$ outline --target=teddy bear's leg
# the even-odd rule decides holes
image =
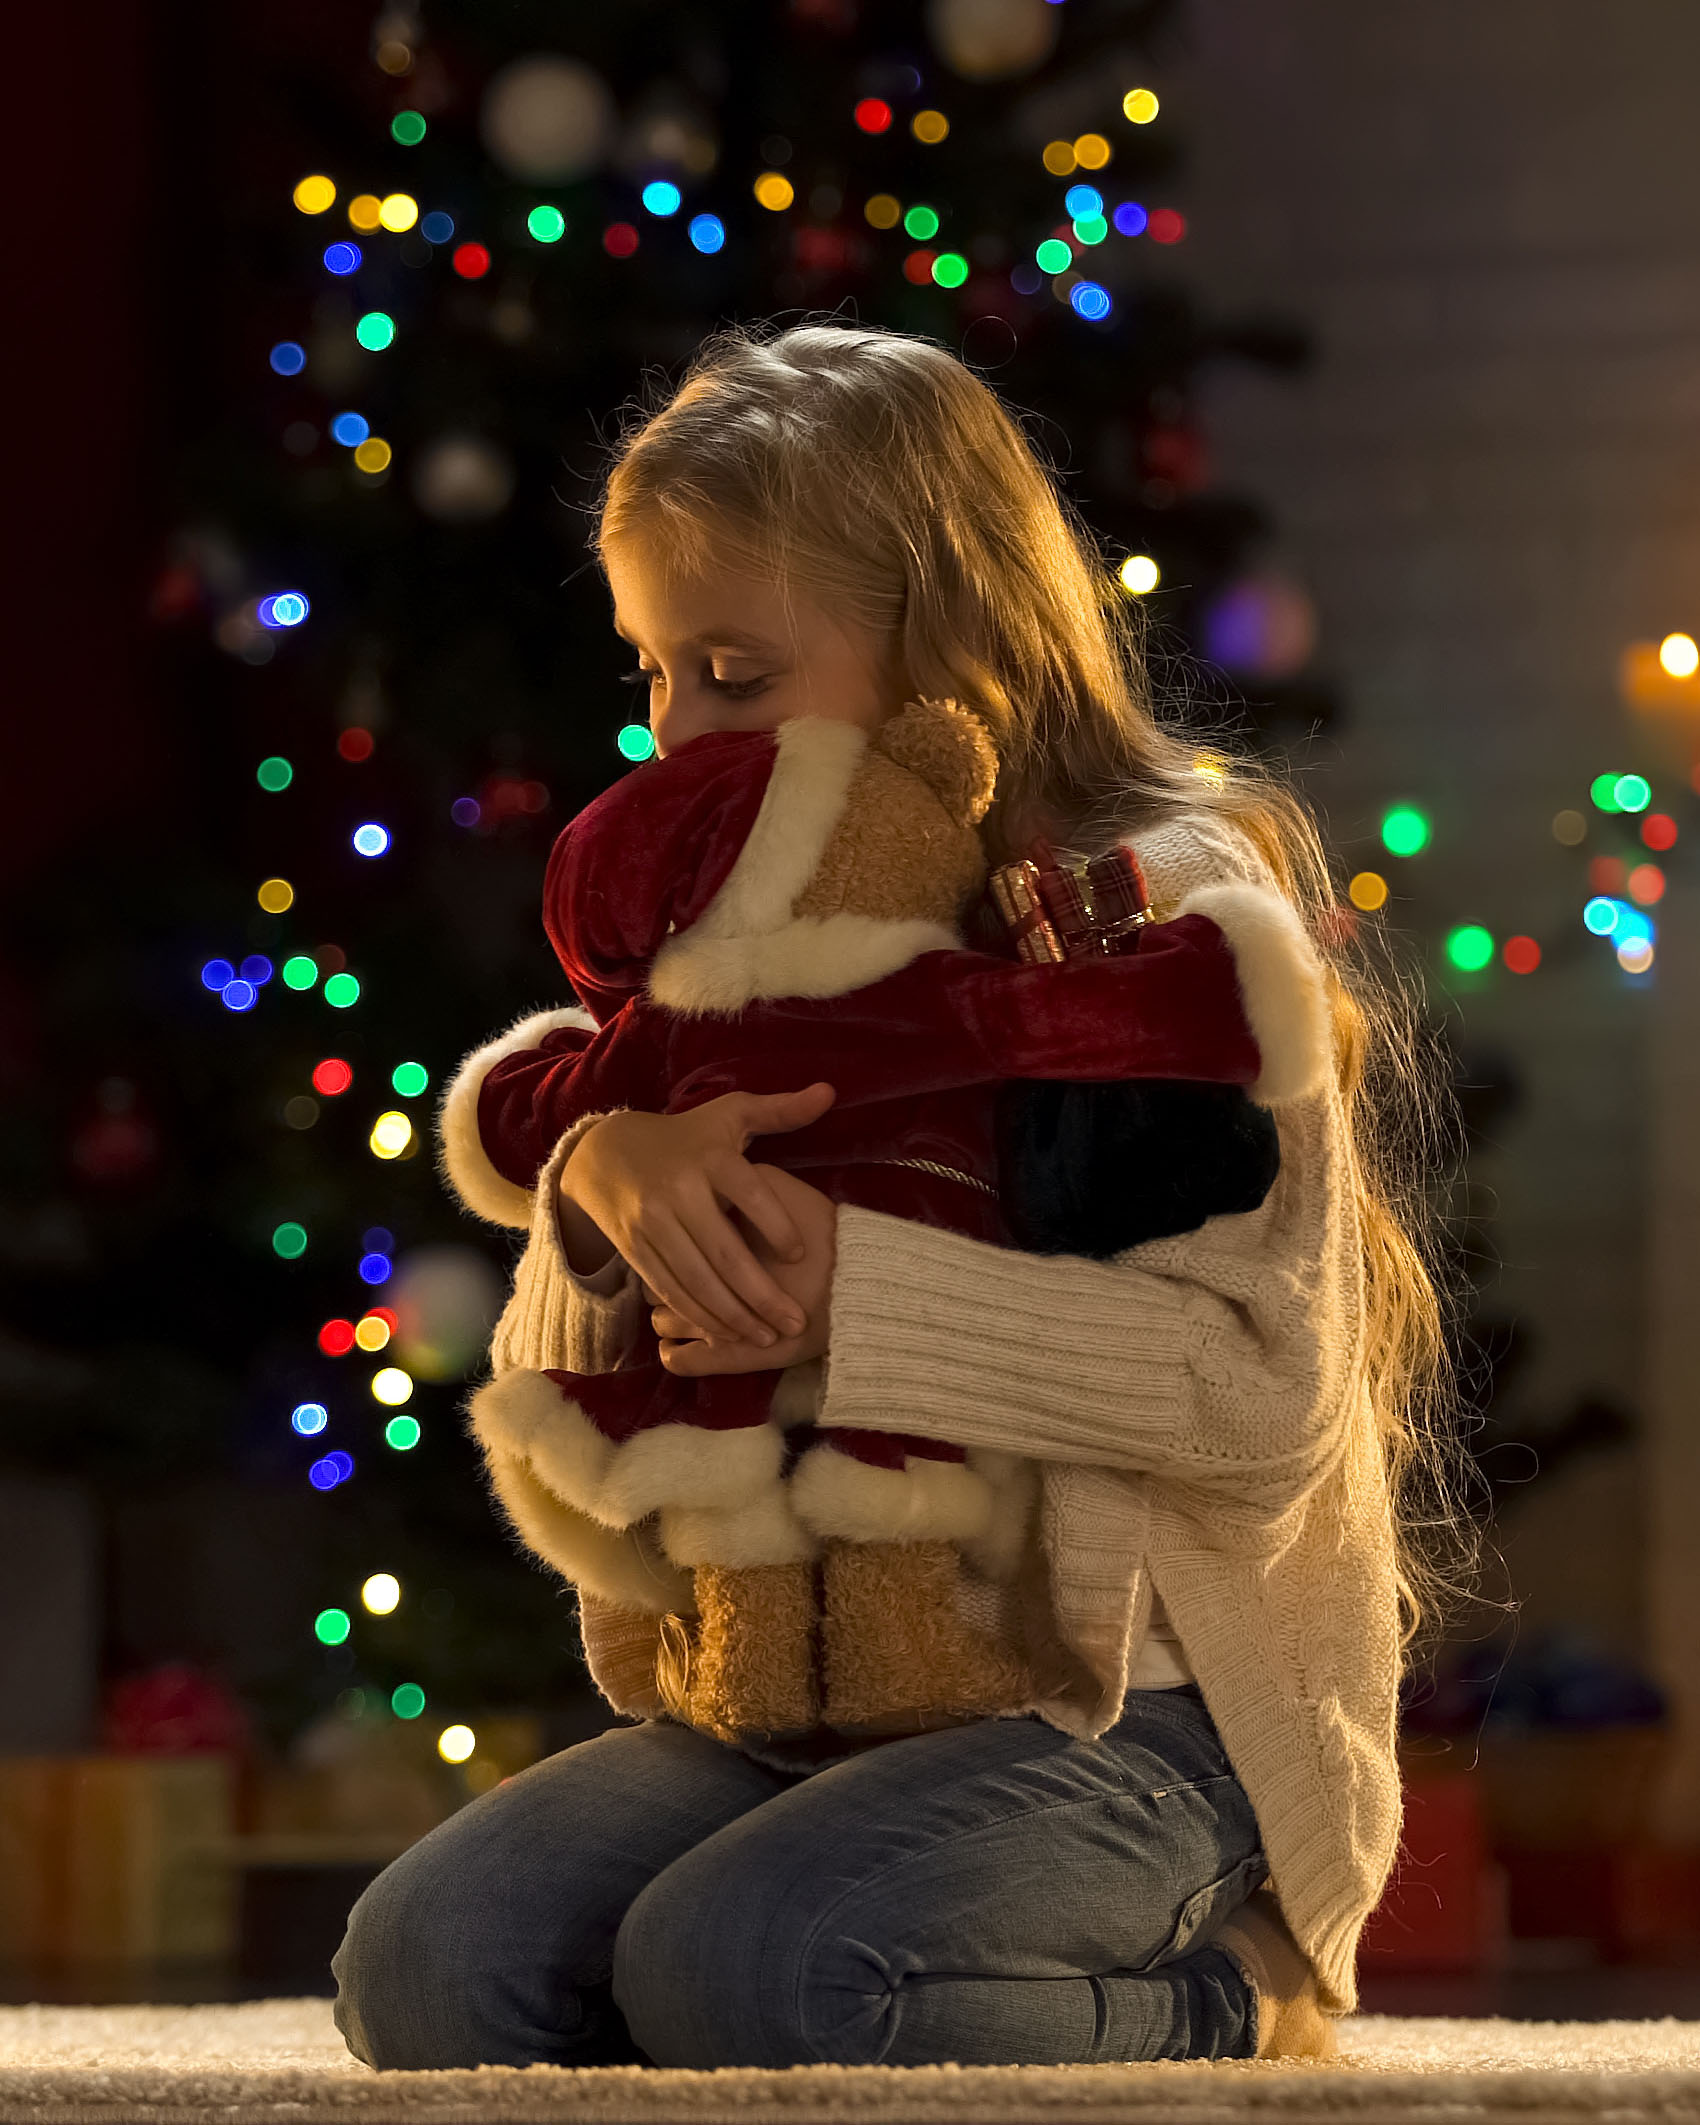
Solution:
[[[863,1543],[831,1539],[824,1548],[822,1604],[823,1721],[846,1733],[914,1733],[964,1717],[982,1716],[1020,1704],[1029,1693],[1030,1679],[1019,1659],[965,1621],[958,1603],[962,1561],[955,1545],[942,1539],[905,1543]]]
[[[736,1509],[664,1508],[659,1517],[661,1545],[673,1563],[693,1568],[697,1616],[671,1619],[664,1634],[656,1675],[663,1699],[676,1716],[725,1740],[805,1732],[819,1723],[816,1542],[797,1519],[783,1485],[775,1481]]]
[[[789,1487],[800,1518],[824,1542],[822,1644],[825,1695],[822,1717],[833,1727],[866,1732],[923,1731],[929,1714],[970,1716],[1005,1707],[1024,1693],[1021,1673],[990,1637],[968,1624],[957,1599],[962,1577],[959,1545],[985,1540],[997,1508],[994,1488],[957,1446],[907,1435],[836,1428],[823,1429],[798,1462]]]

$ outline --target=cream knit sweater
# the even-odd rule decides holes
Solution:
[[[1401,1823],[1395,1734],[1398,1645],[1393,1529],[1383,1456],[1363,1378],[1363,1267],[1342,1108],[1333,1090],[1279,1110],[1282,1172],[1262,1208],[1130,1250],[1112,1261],[1030,1256],[853,1206],[840,1207],[820,1422],[911,1433],[1035,1457],[1042,1481],[1030,1599],[1046,1602],[1059,1656],[1036,1711],[1068,1734],[1094,1739],[1115,1722],[1157,1598],[1166,1609],[1260,1823],[1276,1894],[1333,2010],[1354,2008],[1356,1940],[1389,1875]],[[642,1289],[624,1265],[590,1282],[567,1267],[553,1210],[554,1182],[590,1116],[559,1143],[533,1190],[530,1239],[491,1350],[492,1366],[612,1368],[643,1315]],[[1191,815],[1139,833],[1136,844],[1160,913],[1197,886],[1261,874],[1247,843],[1215,820]],[[616,1630],[625,1613],[588,1600],[581,1609],[591,1673],[616,1709],[654,1713],[654,1628]],[[502,1498],[526,1542],[547,1560],[547,1517]]]

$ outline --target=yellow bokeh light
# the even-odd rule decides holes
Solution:
[[[354,463],[360,471],[374,474],[385,470],[390,464],[393,452],[390,445],[384,439],[370,436],[355,448],[353,455]]]
[[[924,109],[916,113],[911,122],[911,130],[915,139],[924,144],[937,144],[947,138],[950,128],[946,115],[935,109]]]
[[[355,1341],[361,1349],[370,1352],[375,1352],[386,1347],[391,1337],[391,1331],[387,1322],[377,1315],[365,1315],[355,1325]]]
[[[1556,814],[1552,823],[1552,832],[1555,839],[1563,846],[1579,846],[1586,836],[1587,827],[1584,815],[1579,810],[1565,809]]]
[[[1675,678],[1689,678],[1700,669],[1700,645],[1687,633],[1674,633],[1664,638],[1659,647],[1659,662],[1666,673]]]
[[[1160,581],[1160,568],[1153,558],[1145,555],[1129,555],[1123,562],[1118,572],[1118,578],[1123,588],[1131,594],[1137,595],[1152,591]]]
[[[902,216],[901,204],[897,197],[888,193],[880,193],[869,198],[864,209],[865,220],[874,228],[884,230],[894,228]]]
[[[379,220],[382,227],[394,233],[403,233],[414,227],[420,215],[417,201],[410,195],[398,192],[384,197],[379,206]]]
[[[1216,786],[1226,782],[1229,763],[1224,755],[1211,751],[1201,751],[1194,754],[1191,766],[1194,774]]]
[[[1619,964],[1629,973],[1641,973],[1647,971],[1652,965],[1655,956],[1653,943],[1645,938],[1631,938],[1618,947],[1616,954]]]
[[[1385,878],[1372,871],[1364,871],[1353,876],[1348,885],[1348,895],[1354,906],[1365,912],[1374,912],[1384,905],[1388,897],[1389,889]]]
[[[352,227],[363,233],[371,233],[381,226],[382,203],[376,195],[361,194],[350,200],[347,210],[347,217]]]
[[[297,209],[305,214],[316,215],[327,211],[336,199],[336,186],[329,177],[315,173],[300,180],[293,190],[293,202]]]
[[[437,1745],[438,1751],[445,1761],[457,1764],[465,1762],[472,1754],[476,1746],[475,1732],[463,1723],[447,1727],[439,1736]]]
[[[787,209],[793,202],[795,195],[794,188],[789,179],[777,171],[765,171],[755,180],[753,191],[758,203],[768,210],[778,212]]]
[[[279,914],[287,911],[293,904],[295,895],[293,886],[286,880],[279,878],[269,878],[258,887],[257,897],[260,907],[268,913]]]
[[[1043,149],[1042,160],[1046,171],[1055,176],[1064,176],[1072,173],[1076,165],[1076,155],[1074,146],[1066,140],[1053,140]]]
[[[407,73],[413,65],[413,54],[411,48],[402,40],[390,39],[380,43],[374,53],[374,60],[380,68],[393,77]]]
[[[1113,153],[1110,141],[1100,133],[1086,133],[1073,142],[1073,151],[1076,161],[1081,168],[1092,170],[1103,169],[1109,162]]]
[[[1126,92],[1122,104],[1123,113],[1131,123],[1144,125],[1151,122],[1157,115],[1160,107],[1158,97],[1150,89],[1139,87]]]
[[[412,1140],[413,1126],[411,1119],[403,1112],[392,1110],[379,1116],[372,1127],[369,1139],[370,1149],[381,1159],[393,1159],[400,1156]]]
[[[361,1590],[362,1602],[369,1612],[381,1615],[390,1614],[398,1607],[401,1596],[400,1582],[392,1575],[385,1572],[371,1575],[364,1583]]]
[[[371,1384],[374,1397],[385,1406],[398,1407],[412,1396],[414,1385],[412,1378],[406,1371],[398,1367],[386,1367],[378,1371],[373,1377]]]

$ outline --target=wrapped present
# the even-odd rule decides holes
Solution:
[[[1279,1171],[1279,1145],[1274,1118],[1236,1086],[1168,1081],[1119,1083],[1013,1081],[1001,1090],[999,1105],[1000,1204],[1012,1238],[1025,1252],[1107,1258],[1145,1241],[1195,1230],[1211,1216],[1254,1210],[1265,1198]],[[1012,955],[1031,963],[1136,951],[1143,931],[1156,920],[1143,871],[1133,850],[1122,843],[1094,857],[1038,840],[1027,857],[992,872],[987,895]]]

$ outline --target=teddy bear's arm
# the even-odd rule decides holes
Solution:
[[[653,1043],[626,1010],[596,1032],[564,1025],[550,1032],[540,1044],[505,1055],[488,1070],[479,1089],[476,1113],[478,1134],[487,1158],[503,1177],[528,1189],[565,1131],[586,1114],[618,1107],[647,1107],[657,1112],[665,1103],[657,1087]]]

